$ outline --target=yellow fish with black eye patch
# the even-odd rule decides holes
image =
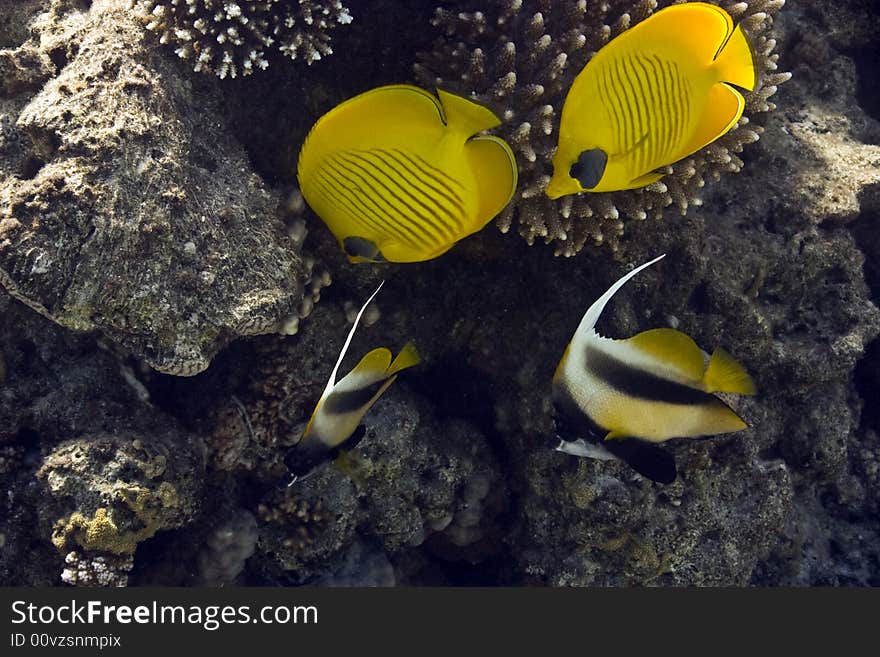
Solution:
[[[413,262],[437,258],[464,237],[478,231],[505,207],[516,189],[517,169],[513,152],[503,139],[481,133],[500,124],[499,118],[488,109],[469,100],[438,89],[439,97],[411,85],[392,85],[377,88],[345,101],[320,118],[307,136],[298,160],[298,181],[306,202],[325,221],[352,262],[374,261]]]
[[[668,483],[675,479],[675,464],[671,457],[652,445],[678,437],[707,436],[743,430],[748,426],[733,410],[713,393],[719,392],[752,395],[756,392],[753,381],[740,364],[722,349],[716,349],[706,365],[706,356],[688,335],[672,329],[662,328],[645,331],[625,340],[608,339],[597,334],[595,326],[605,306],[622,286],[641,271],[665,256],[661,256],[636,268],[618,280],[586,311],[554,374],[553,397],[558,431],[562,426],[567,434],[556,449],[572,454],[602,458],[601,451],[606,451],[626,461],[639,472],[657,481]],[[583,437],[590,435],[601,442],[599,451],[585,443]]]
[[[382,288],[383,282],[362,306],[349,333],[328,381],[299,442],[284,458],[293,480],[303,477],[323,462],[333,460],[340,456],[343,449],[351,450],[363,436],[364,428],[360,423],[364,416],[379,398],[395,380],[399,372],[420,363],[420,356],[412,343],[407,343],[393,360],[389,349],[381,347],[368,352],[347,375],[336,382],[337,374],[365,309]]]
[[[751,91],[756,88],[757,74],[754,56],[741,25],[735,26],[729,14],[719,7],[698,1],[666,7],[616,37],[599,51],[575,78],[562,109],[557,150],[553,158],[553,175],[545,192],[552,199],[581,192],[604,192],[639,188],[657,181],[664,175],[656,170],[683,159],[725,134],[740,120],[746,102],[739,88]]]

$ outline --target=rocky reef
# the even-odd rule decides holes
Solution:
[[[333,37],[335,55],[306,68],[283,57],[259,74],[225,81],[199,74],[151,35],[123,1],[31,0],[0,9],[0,327],[0,583],[11,585],[257,585],[384,586],[413,584],[592,585],[880,585],[880,413],[870,404],[880,388],[880,88],[876,83],[878,26],[863,20],[863,2],[798,0],[772,10],[777,70],[792,72],[761,119],[762,137],[739,154],[743,169],[703,188],[701,206],[628,225],[617,249],[585,248],[573,259],[490,228],[464,241],[440,259],[416,265],[350,266],[329,232],[295,194],[295,152],[315,118],[344,98],[381,83],[414,82],[418,54],[435,50],[434,6],[379,0]],[[632,281],[604,312],[600,331],[618,339],[660,325],[680,328],[708,350],[721,345],[753,374],[760,393],[738,406],[750,429],[709,440],[672,440],[680,477],[668,487],[648,482],[620,462],[580,459],[553,451],[550,377],[586,307],[627,269],[663,252],[668,257]],[[367,325],[359,327],[343,369],[371,348],[415,341],[424,363],[402,375],[365,418],[366,434],[356,451],[283,489],[284,455],[296,442],[332,369],[356,309],[383,278],[386,282]],[[499,4],[467,2],[445,9],[488,16]],[[520,3],[532,15],[546,3]]]

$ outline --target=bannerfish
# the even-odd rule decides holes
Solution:
[[[647,478],[669,484],[676,476],[675,459],[658,445],[672,438],[708,436],[744,430],[748,426],[733,410],[713,393],[756,394],[754,383],[743,367],[721,348],[716,349],[710,358],[684,333],[668,328],[651,329],[624,340],[604,338],[594,329],[605,306],[622,286],[641,271],[665,256],[661,256],[636,268],[619,279],[586,311],[554,374],[552,387],[556,424],[560,442],[556,449],[571,454],[596,458],[621,458]]]
[[[517,185],[517,167],[512,150],[504,140],[481,132],[500,125],[500,120],[488,108],[439,89],[438,96],[408,84],[378,87],[345,101],[320,118],[309,133],[300,152],[297,175],[302,194],[311,208],[325,221],[351,262],[416,262],[436,258],[451,248],[457,241],[480,230],[509,203]]]
[[[627,30],[600,49],[576,77],[563,105],[557,150],[553,158],[553,175],[545,193],[551,198],[583,192],[604,192],[639,188],[660,180],[664,174],[656,170],[677,162],[721,137],[738,123],[746,103],[741,89],[754,91],[758,79],[753,52],[741,25],[734,26],[731,16],[720,7],[702,2],[690,2],[665,8]]]
[[[366,432],[360,422],[373,405],[397,377],[398,373],[419,363],[420,357],[412,342],[408,342],[392,360],[391,351],[383,346],[367,353],[351,371],[337,382],[336,377],[365,309],[382,288],[383,282],[363,305],[356,317],[325,388],[298,443],[286,454],[285,461],[291,476],[291,483],[305,476],[320,464],[336,459],[342,452],[353,449]]]

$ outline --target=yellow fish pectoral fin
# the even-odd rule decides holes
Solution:
[[[391,363],[384,375],[391,376],[403,370],[414,366],[421,362],[421,358],[417,350],[412,342],[407,342]]]
[[[618,440],[622,440],[629,437],[627,434],[614,431],[609,431],[604,438],[605,441]]]
[[[450,129],[463,134],[466,139],[477,133],[500,125],[501,121],[491,110],[466,98],[438,89],[437,93],[444,111],[445,122]]]
[[[629,182],[625,189],[637,189],[649,185],[662,179],[665,174],[657,172],[649,172]]]
[[[480,135],[469,140],[465,147],[465,151],[468,163],[477,183],[479,199],[479,206],[474,221],[474,230],[478,230],[504,209],[513,196],[516,189],[518,173],[515,157],[509,145],[501,138],[489,135]]]
[[[711,358],[703,379],[706,392],[722,392],[746,395],[754,395],[757,391],[753,380],[743,367],[727,351],[717,347]]]
[[[698,385],[704,378],[704,360],[702,352],[693,339],[681,332],[670,328],[659,328],[643,332],[623,341],[644,354],[654,357],[678,372],[689,381]]]
[[[721,82],[712,86],[709,91],[706,108],[692,137],[673,159],[677,160],[683,158],[699,150],[724,134],[734,127],[742,115],[745,105],[745,99],[739,91],[725,83]]]
[[[735,432],[749,428],[744,420],[728,406],[718,399],[716,403],[712,404],[709,408],[704,409],[699,428],[699,434],[707,436]]]

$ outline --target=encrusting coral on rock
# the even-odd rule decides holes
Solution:
[[[194,61],[194,71],[212,73],[221,78],[249,75],[256,69],[266,69],[269,65],[267,50],[274,47],[286,57],[311,64],[332,53],[329,31],[337,25],[351,23],[352,17],[339,0],[239,0],[231,2],[224,0],[133,0],[132,5],[148,30],[158,33],[162,44],[173,44],[178,57]]]
[[[784,0],[716,1],[744,27],[755,50],[759,80],[757,88],[746,96],[747,107],[739,123],[727,134],[691,156],[666,168],[664,179],[638,190],[564,196],[555,202],[544,194],[552,171],[551,160],[558,138],[558,124],[564,100],[573,80],[590,58],[605,44],[658,9],[674,3],[668,0],[619,0],[611,2],[495,0],[484,10],[464,12],[438,8],[433,23],[443,33],[430,53],[422,53],[414,71],[421,83],[468,95],[496,111],[503,120],[501,135],[511,144],[517,155],[521,181],[513,200],[496,221],[502,232],[508,232],[516,218],[520,234],[531,244],[538,238],[553,244],[557,255],[573,256],[587,245],[606,244],[616,251],[626,221],[662,216],[664,209],[674,204],[683,215],[690,205],[700,205],[699,194],[707,180],[717,179],[722,173],[739,171],[744,164],[738,155],[746,144],[756,141],[763,130],[751,120],[775,108],[769,99],[790,75],[777,72],[772,16],[784,5]]]

